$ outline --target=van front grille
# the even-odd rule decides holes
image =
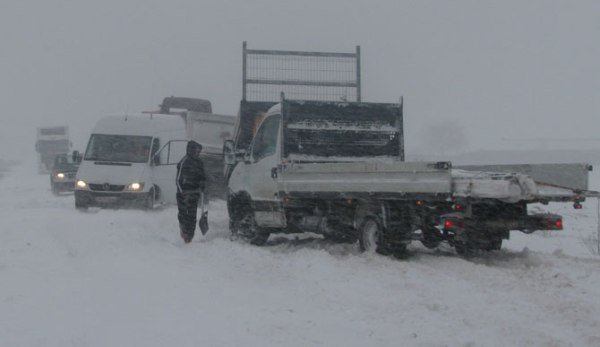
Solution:
[[[101,184],[89,184],[89,186],[90,190],[95,191],[104,191],[117,192],[122,191],[126,187],[123,185]]]

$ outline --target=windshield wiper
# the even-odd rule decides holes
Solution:
[[[107,161],[94,161],[94,164],[97,165],[106,165],[125,166],[130,166],[133,164],[131,163],[125,162]]]

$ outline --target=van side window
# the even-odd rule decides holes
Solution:
[[[255,138],[252,150],[252,155],[254,162],[256,162],[271,155],[275,154],[276,150],[277,141],[279,133],[279,126],[281,117],[279,114],[266,119],[260,127],[255,137]]]
[[[159,164],[154,165],[175,165],[186,155],[187,140],[169,140],[154,156],[155,158],[158,157]],[[156,158],[155,161],[156,164]]]

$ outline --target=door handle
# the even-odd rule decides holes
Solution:
[[[276,179],[278,177],[277,168],[278,167],[273,167],[271,170],[271,177],[272,179]]]

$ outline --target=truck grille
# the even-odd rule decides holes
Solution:
[[[95,191],[105,191],[116,192],[123,191],[123,190],[125,186],[123,185],[100,184],[99,184],[89,184],[89,186],[90,190]]]

